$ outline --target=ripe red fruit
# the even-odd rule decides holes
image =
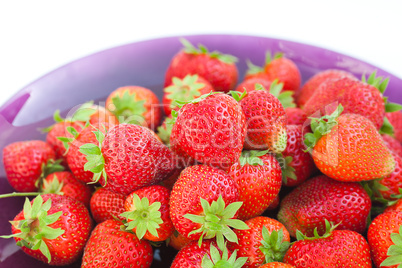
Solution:
[[[277,262],[272,262],[270,263],[265,264],[261,266],[259,267],[261,268],[293,268],[295,267],[289,264]]]
[[[399,141],[387,134],[383,134],[381,135],[384,142],[384,143],[390,151],[392,151],[399,156],[402,157],[402,145]]]
[[[381,197],[388,200],[393,200],[397,199],[399,194],[400,194],[400,190],[398,189],[402,189],[402,157],[399,156],[394,153],[391,154],[393,155],[395,162],[395,168],[393,172],[389,175],[376,181],[374,185],[380,184],[380,187],[377,186],[377,191],[374,191],[380,195],[376,197]]]
[[[180,250],[185,246],[191,242],[193,242],[193,241],[188,239],[175,230],[171,236],[170,235],[169,246],[172,246],[175,250]]]
[[[249,93],[255,90],[256,84],[258,84],[262,85],[265,89],[269,89],[271,85],[272,81],[268,80],[267,78],[259,77],[255,77],[253,78],[247,79],[245,80],[237,86],[235,90],[239,92],[244,92],[246,89],[247,93]]]
[[[117,117],[120,123],[130,123],[139,125],[154,129],[159,125],[161,118],[161,110],[160,103],[154,92],[146,88],[138,86],[125,86],[116,89],[109,95],[104,106]]]
[[[222,54],[216,51],[210,52],[208,50],[205,46],[201,45],[197,48],[183,38],[181,41],[184,47],[181,51],[176,54],[171,61],[166,72],[165,79],[165,87],[170,85],[173,77],[182,78],[189,74],[197,74],[208,81],[216,91],[228,92],[234,88],[237,82],[238,77],[238,73],[236,65],[237,58],[230,55]]]
[[[303,108],[305,104],[314,93],[320,85],[324,82],[328,80],[334,80],[339,79],[345,77],[347,77],[351,79],[357,80],[352,74],[346,71],[339,70],[333,69],[328,69],[330,70],[326,70],[319,72],[313,76],[308,80],[306,82],[297,93],[297,103],[299,107]]]
[[[121,219],[119,220],[124,220],[124,217],[119,216],[125,211],[124,207],[124,203],[126,198],[126,195],[113,192],[108,190],[104,188],[98,188],[93,194],[90,201],[90,209],[94,220],[98,223],[116,218]]]
[[[182,79],[175,77],[172,78],[171,84],[163,89],[164,93],[163,100],[163,107],[166,115],[169,116],[172,109],[179,110],[175,101],[185,102],[190,101],[202,95],[215,91],[211,84],[206,80],[202,77],[196,74],[192,75],[188,74]]]
[[[318,234],[322,234],[326,231],[325,220],[339,224],[336,229],[342,229],[355,231],[361,233],[365,230],[367,220],[371,207],[371,201],[369,196],[362,186],[356,183],[350,182],[346,183],[337,181],[322,175],[311,179],[303,183],[282,199],[278,216],[278,220],[284,224],[291,235],[295,238],[297,229],[307,236],[314,236],[314,231],[317,227]]]
[[[267,151],[244,151],[238,162],[234,164],[229,168],[228,173],[234,180],[239,193],[239,200],[243,202],[243,203],[239,210],[238,218],[242,220],[246,220],[262,214],[275,199],[279,193],[282,182],[282,174],[280,165],[273,155],[267,153]]]
[[[17,245],[21,246],[23,251],[34,258],[46,263],[59,266],[71,264],[80,258],[90,234],[92,227],[92,222],[89,213],[84,204],[67,196],[51,194],[47,194],[36,197],[31,203],[27,198],[23,209],[11,222],[13,235],[7,237],[14,237],[17,242]]]
[[[307,115],[302,109],[295,107],[287,107],[289,108],[285,108],[286,118],[286,124],[289,125],[302,125],[306,124],[307,120]]]
[[[393,127],[394,131],[394,136],[401,144],[402,142],[402,112],[400,111],[396,111],[394,112],[389,112],[385,113],[386,118],[388,119],[390,123]]]
[[[250,229],[244,230],[234,230],[239,240],[239,243],[228,243],[228,247],[230,251],[238,250],[237,252],[240,257],[247,257],[247,260],[243,268],[250,268],[259,267],[267,262],[282,261],[283,258],[290,244],[290,237],[288,232],[283,224],[276,220],[271,218],[259,216],[248,220],[245,222]]]
[[[39,184],[39,180],[48,174],[51,162],[55,160],[55,153],[51,147],[45,142],[38,140],[33,140],[31,141],[25,141],[17,142],[7,145],[3,150],[3,161],[7,179],[12,187],[17,191],[22,192],[33,192],[37,191]]]
[[[230,96],[221,93],[204,95],[184,105],[178,113],[176,121],[173,127],[170,142],[173,151],[179,155],[186,155],[204,164],[226,169],[238,159],[242,150],[246,132],[246,126],[244,114],[238,102]]]
[[[283,91],[291,91],[296,92],[300,88],[301,80],[301,75],[299,70],[296,64],[292,60],[282,57],[282,55],[276,55],[271,61],[271,57],[268,52],[266,55],[266,60],[264,70],[267,76],[270,81],[275,81],[273,80],[278,79],[283,85]]]
[[[114,220],[107,220],[96,226],[89,239],[85,248],[81,266],[83,268],[94,268],[100,265],[107,267],[137,267],[150,268],[153,258],[153,251],[151,245],[145,240],[139,240],[135,234],[121,230],[121,222]]]

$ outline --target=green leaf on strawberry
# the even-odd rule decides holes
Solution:
[[[49,194],[53,193],[54,194],[58,194],[63,195],[62,189],[64,185],[64,183],[60,181],[59,180],[55,174],[51,182],[49,182],[46,180],[44,180],[40,190],[43,194]]]
[[[172,85],[168,86],[163,90],[167,93],[165,98],[172,100],[182,100],[182,101],[195,99],[194,98],[200,94],[199,90],[206,86],[204,83],[197,83],[198,75],[192,75],[188,74],[182,79],[175,77],[172,78]],[[173,101],[170,106],[171,108],[175,108]]]
[[[280,80],[276,79],[271,83],[270,87],[269,92],[273,95],[278,98],[284,108],[295,107],[296,107],[296,105],[294,101],[293,94],[295,92],[289,91],[287,91],[281,92],[283,88],[283,83],[282,83],[278,81]]]
[[[141,100],[137,101],[136,98],[135,93],[132,94],[131,95],[127,89],[122,96],[117,95],[112,98],[112,102],[115,108],[112,112],[118,119],[120,123],[140,124],[145,121],[143,115],[146,111],[144,105],[146,100]]]
[[[384,117],[383,125],[381,127],[379,131],[380,134],[387,134],[393,137],[394,135],[394,128],[390,122],[387,117]]]
[[[245,87],[244,89],[245,90],[241,93],[237,91],[231,91],[227,94],[229,94],[238,102],[239,102],[247,95],[247,91]]]
[[[394,244],[390,246],[387,252],[388,258],[384,260],[381,264],[381,266],[388,266],[399,265],[396,267],[401,268],[402,266],[402,226],[400,226],[399,229],[399,233],[392,233],[391,235],[391,239]]]
[[[265,65],[266,65],[270,64],[273,60],[277,59],[282,58],[284,54],[283,52],[279,52],[275,53],[273,57],[272,58],[271,52],[267,51],[265,55]]]
[[[284,234],[282,228],[278,231],[274,230],[270,234],[264,225],[262,229],[262,234],[263,240],[261,240],[261,244],[260,248],[261,252],[265,255],[265,263],[268,263],[276,261],[282,262],[284,256],[290,245],[289,242],[283,240]]]
[[[182,108],[185,104],[193,103],[192,104],[198,103],[210,96],[214,94],[217,94],[221,92],[214,92],[212,91],[208,93],[200,96],[200,97],[197,98],[189,101],[185,101],[175,100],[174,102],[175,104],[173,105],[180,107],[178,108]],[[173,113],[173,109],[172,112],[172,116],[174,117]],[[176,114],[177,116],[177,113]]]
[[[244,230],[249,228],[244,222],[238,219],[232,219],[241,206],[243,202],[235,202],[226,206],[222,196],[219,196],[218,200],[209,204],[207,200],[200,198],[201,205],[203,209],[203,213],[200,215],[187,214],[183,217],[201,225],[200,228],[189,233],[189,235],[197,233],[202,233],[199,240],[199,245],[201,245],[203,239],[210,239],[215,237],[219,248],[224,248],[224,239],[226,238],[228,241],[237,243],[238,239],[236,235],[230,227],[237,229]]]
[[[32,206],[28,198],[26,198],[23,209],[24,219],[19,221],[12,221],[10,222],[16,229],[21,231],[21,232],[6,236],[0,236],[3,238],[20,238],[21,240],[17,242],[17,245],[23,247],[23,246],[33,250],[40,250],[50,263],[51,260],[51,255],[48,247],[43,239],[45,238],[49,240],[55,239],[66,232],[60,228],[55,229],[47,226],[54,223],[59,219],[62,214],[62,211],[49,215],[47,213],[51,207],[51,199],[48,199],[44,204],[42,198],[39,194],[34,200]]]
[[[253,150],[249,150],[251,151],[243,151],[239,159],[240,165],[242,166],[246,165],[246,164],[255,166],[260,165],[264,165],[263,161],[258,157],[265,155],[269,152],[269,150],[261,151]]]
[[[157,130],[158,131],[157,134],[167,146],[170,142],[171,131],[172,131],[175,120],[172,115],[172,118],[168,117],[165,119],[165,123],[158,127]],[[173,113],[173,111],[177,113],[177,111],[172,110]]]
[[[293,161],[293,157],[292,156],[288,156],[284,157],[283,156],[282,154],[276,154],[276,158],[279,162],[281,167],[282,173],[282,181],[285,183],[287,183],[288,178],[292,180],[297,180],[296,174],[295,173],[295,169],[289,164]]]
[[[247,58],[246,62],[248,69],[246,72],[246,75],[252,75],[260,73],[264,71],[264,69],[262,67],[255,65],[249,60]]]
[[[247,261],[247,257],[241,257],[237,258],[237,250],[234,251],[229,258],[229,254],[228,250],[225,245],[222,251],[222,256],[219,251],[216,247],[211,244],[210,249],[210,258],[207,253],[203,257],[201,265],[202,268],[241,268]]]
[[[297,241],[302,240],[313,240],[321,238],[326,238],[330,236],[333,230],[334,230],[342,223],[340,222],[334,226],[333,223],[328,221],[326,218],[325,221],[326,230],[324,234],[320,236],[318,233],[318,231],[316,227],[314,230],[314,236],[312,237],[308,237],[298,230],[296,231],[296,235]]]

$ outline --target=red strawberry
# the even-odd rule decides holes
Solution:
[[[171,61],[165,76],[165,87],[170,85],[173,77],[182,78],[189,74],[197,74],[208,81],[216,91],[228,92],[234,88],[237,82],[238,76],[238,72],[235,63],[237,59],[230,55],[222,54],[216,51],[210,52],[208,50],[205,46],[201,45],[197,48],[185,39],[181,39],[184,49],[177,53]]]
[[[395,153],[399,156],[402,157],[402,145],[399,141],[387,134],[383,134],[381,135],[385,145],[386,145],[389,150],[394,152]]]
[[[323,82],[330,80],[334,80],[346,77],[355,80],[357,79],[350,73],[346,71],[338,70],[334,69],[330,69],[328,70],[320,71],[309,79],[305,83],[297,93],[297,103],[299,107],[303,108],[305,104]]]
[[[389,79],[382,81],[382,77],[375,78],[375,72],[370,77],[367,82],[359,81],[353,78],[346,77],[335,80],[329,80],[321,84],[319,87],[307,102],[303,108],[308,116],[313,116],[318,112],[322,115],[331,114],[340,103],[344,108],[345,113],[352,113],[364,116],[373,122],[373,123],[378,131],[383,124],[385,113],[385,106],[382,94],[385,90]]]
[[[274,219],[260,216],[250,219],[245,222],[250,229],[244,230],[236,230],[234,231],[238,237],[239,241],[238,243],[228,243],[228,247],[231,251],[238,250],[238,255],[242,257],[247,257],[247,261],[243,267],[246,268],[254,268],[269,262],[278,261],[282,261],[283,258],[290,244],[290,238],[288,232],[283,224]]]
[[[55,157],[55,153],[51,147],[45,142],[37,140],[32,140],[30,141],[25,141],[17,142],[7,145],[3,150],[3,162],[7,178],[10,184],[16,191],[23,192],[36,192],[40,183],[40,179],[44,179],[50,172],[63,170],[60,166],[57,166],[55,171],[52,167],[52,163],[54,163]]]
[[[82,202],[87,207],[89,207],[92,191],[91,187],[83,182],[75,178],[71,172],[64,171],[60,172],[55,172],[49,175],[45,178],[41,187],[41,193],[48,193],[61,194],[67,196]]]
[[[300,184],[312,176],[316,169],[314,162],[310,154],[304,151],[305,150],[305,146],[303,142],[303,126],[299,125],[286,125],[287,141],[287,145],[286,149],[282,152],[285,162],[282,166],[284,170],[283,175],[283,184],[287,186],[295,186]]]
[[[173,154],[166,146],[156,139],[149,129],[141,126],[130,124],[119,124],[112,128],[107,132],[106,136],[100,131],[95,132],[98,141],[98,145],[91,143],[80,146],[80,152],[86,155],[87,162],[85,167],[94,174],[93,180],[97,181],[102,178],[101,183],[108,189],[119,193],[128,194],[142,187],[149,186],[158,183],[171,174],[174,170]]]
[[[277,262],[272,262],[270,263],[265,264],[261,266],[259,267],[261,268],[293,268],[295,267],[289,264]]]
[[[397,111],[393,112],[386,112],[385,114],[386,118],[387,118],[392,126],[393,126],[395,140],[396,138],[401,144],[402,142],[402,112],[400,111]]]
[[[392,173],[395,167],[395,162],[391,153],[384,144],[380,135],[370,120],[358,114],[344,114],[340,115],[343,109],[341,104],[332,115],[325,116],[320,119],[313,119],[311,126],[314,133],[307,133],[305,136],[305,142],[308,148],[313,148],[312,152],[312,156],[316,165],[321,172],[330,177],[342,181],[357,181],[370,180],[387,176]]]
[[[311,179],[305,182],[296,188],[281,201],[280,208],[278,215],[278,220],[284,224],[292,237],[296,237],[296,230],[300,231],[308,236],[313,236],[316,228],[319,234],[325,233],[325,220],[340,224],[338,225],[337,229],[346,229],[362,233],[365,229],[367,220],[371,207],[371,201],[369,196],[362,186],[356,183],[350,182],[346,183],[337,181],[322,175]]]
[[[154,92],[146,88],[138,86],[125,86],[116,89],[109,95],[104,106],[115,115],[120,123],[130,123],[139,125],[154,129],[159,125],[161,118],[160,102]]]
[[[234,164],[229,168],[228,173],[234,180],[239,193],[239,198],[243,203],[239,211],[238,218],[244,220],[257,216],[262,214],[275,199],[279,192],[282,182],[282,177],[281,168],[275,157],[265,151],[247,151],[242,153],[242,155],[237,163]]]
[[[80,258],[86,242],[89,238],[92,227],[91,219],[88,211],[82,203],[67,196],[51,194],[47,194],[37,197],[30,203],[27,197],[24,206],[24,210],[19,213],[11,222],[13,235],[2,238],[14,237],[17,242],[17,245],[21,246],[23,251],[34,258],[51,265],[58,265],[58,266],[71,264]]]
[[[371,268],[371,262],[369,245],[363,236],[353,231],[347,230],[333,230],[328,223],[326,233],[321,237],[306,237],[299,232],[298,239],[289,249],[286,253],[284,258],[284,262],[292,265],[297,268],[326,267],[350,267]]]
[[[162,141],[165,145],[169,146],[170,144],[170,140],[171,132],[173,127],[174,121],[171,114],[165,118],[162,124],[162,125],[157,128],[157,135]]]
[[[126,199],[124,205],[125,212],[121,216],[127,218],[126,230],[133,230],[139,239],[144,238],[148,240],[157,242],[166,240],[173,234],[174,230],[173,224],[169,215],[169,190],[165,187],[158,185],[151,186],[142,188],[131,193]]]
[[[228,231],[229,227],[240,228],[247,228],[243,222],[236,220],[237,212],[240,206],[238,190],[233,179],[228,174],[222,170],[207,166],[201,165],[191,166],[183,170],[179,178],[176,182],[171,192],[170,201],[170,217],[177,231],[186,237],[192,240],[210,239],[216,236],[219,247],[222,248],[224,243],[223,236],[230,241],[234,242],[238,241],[233,232]],[[214,221],[218,218],[219,222]]]
[[[171,246],[177,250],[180,250],[185,246],[191,242],[193,242],[193,241],[188,239],[175,230],[171,236],[170,235],[169,246]]]
[[[170,115],[172,109],[178,110],[177,103],[176,105],[175,101],[185,102],[190,101],[202,95],[215,91],[211,84],[206,80],[197,74],[193,75],[188,74],[182,79],[175,77],[172,78],[171,84],[163,89],[164,93],[163,102],[163,107],[166,115]]]
[[[269,89],[271,85],[272,81],[262,77],[254,77],[256,78],[252,78],[245,80],[237,86],[235,90],[239,92],[244,92],[246,89],[247,93],[249,93],[255,90],[256,83],[262,85],[265,89]]]
[[[108,267],[137,267],[150,268],[153,258],[153,251],[151,246],[148,241],[138,239],[135,234],[121,230],[121,222],[114,220],[107,220],[96,226],[89,239],[85,248],[81,266],[83,268],[93,268],[101,266]]]
[[[398,211],[392,211],[381,214],[375,218],[369,227],[367,235],[368,242],[370,246],[372,258],[376,267],[382,267],[395,268],[402,263],[400,256],[400,251],[402,246],[401,241],[402,227],[402,213]]]
[[[126,195],[121,194],[110,191],[104,188],[98,188],[93,194],[90,200],[90,209],[94,220],[98,223],[116,218],[119,218],[120,220],[124,220],[124,217],[119,216],[125,211],[124,207],[124,203],[126,198]]]
[[[393,155],[395,162],[395,168],[393,172],[389,175],[377,181],[375,181],[375,185],[374,187],[376,187],[379,195],[378,197],[381,197],[387,200],[394,200],[400,196],[395,197],[395,195],[399,195],[400,194],[400,190],[398,189],[402,189],[402,157],[399,156],[394,153],[391,154]],[[377,183],[380,185],[376,185]]]
[[[172,130],[170,141],[173,151],[180,155],[186,155],[204,164],[226,169],[238,159],[242,150],[246,132],[245,117],[238,102],[230,96],[220,93],[215,94],[206,94],[184,105],[178,113],[177,118]]]
[[[289,108],[285,108],[286,118],[286,124],[289,125],[305,125],[307,120],[307,115],[302,109],[294,107],[287,107]]]
[[[384,210],[384,213],[394,211],[398,211],[402,212],[402,199],[399,199],[394,202],[390,202],[392,203]]]
[[[244,146],[247,149],[263,150],[268,149],[276,153],[282,152],[286,147],[286,131],[285,127],[286,121],[285,111],[280,101],[273,95],[267,91],[263,90],[256,90],[249,93],[240,102],[242,108],[247,122],[247,134]]]

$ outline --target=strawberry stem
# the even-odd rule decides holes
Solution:
[[[1,194],[0,197],[1,198],[15,197],[26,196],[37,196],[43,193],[37,192],[12,192],[14,193]]]

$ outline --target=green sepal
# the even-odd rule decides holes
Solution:
[[[55,174],[51,182],[49,182],[46,180],[44,180],[40,190],[43,194],[51,194],[51,193],[55,194],[64,195],[64,194],[62,191],[62,189],[64,185],[64,183],[59,180]]]
[[[157,134],[167,146],[169,146],[171,133],[175,121],[173,118],[167,117],[166,116],[165,121],[162,125],[157,128]],[[178,112],[176,111],[175,111],[176,113]]]
[[[244,91],[242,93],[238,91],[229,91],[228,94],[229,94],[238,102],[240,102],[247,94],[246,88],[244,88]]]
[[[292,156],[288,156],[284,157],[281,153],[277,154],[276,153],[276,158],[280,164],[282,173],[282,179],[283,183],[287,183],[288,178],[292,180],[297,180],[297,177],[295,173],[295,169],[290,165],[293,160],[293,158]]]
[[[325,224],[326,230],[324,234],[320,236],[318,233],[317,227],[313,230],[314,236],[310,237],[308,237],[302,233],[298,230],[296,231],[296,235],[297,241],[302,240],[312,240],[329,237],[332,233],[332,231],[336,229],[341,223],[340,221],[337,225],[333,225],[333,223],[328,221],[329,220],[325,219]]]
[[[180,107],[178,108],[182,108],[185,104],[189,104],[189,103],[193,104],[198,103],[203,100],[212,95],[220,93],[221,92],[214,92],[212,91],[208,93],[200,96],[200,97],[197,98],[189,101],[183,101],[177,100],[173,101],[176,103],[173,105]],[[175,115],[173,113],[173,109],[172,111],[172,116],[175,117]]]
[[[384,117],[383,125],[381,127],[379,131],[380,134],[386,134],[392,137],[394,137],[394,128],[390,122],[387,117]]]
[[[246,263],[248,258],[246,257],[241,257],[237,258],[237,250],[234,250],[229,259],[229,254],[228,250],[224,244],[224,248],[220,248],[222,252],[222,255],[220,254],[218,249],[213,245],[211,243],[210,248],[210,258],[207,253],[203,256],[202,260],[201,265],[202,268],[241,268]]]
[[[248,68],[246,72],[246,75],[252,75],[260,73],[264,71],[264,69],[262,67],[255,65],[248,59],[247,58],[246,63]]]
[[[90,120],[91,116],[96,113],[96,109],[94,106],[94,102],[92,101],[88,101],[80,106],[74,113],[71,117],[72,118],[66,118],[66,121],[72,122],[76,122],[78,121],[82,122],[86,122]]]
[[[204,212],[200,215],[186,214],[183,217],[201,225],[200,228],[189,233],[189,235],[197,233],[202,233],[198,242],[200,246],[203,238],[208,239],[215,237],[219,248],[223,248],[225,238],[231,242],[238,243],[238,238],[231,228],[243,230],[250,228],[242,221],[237,219],[232,219],[241,206],[243,202],[234,202],[225,207],[225,203],[221,195],[220,195],[218,199],[210,204],[204,199],[200,198],[200,202]]]
[[[270,234],[264,225],[262,229],[262,234],[263,240],[261,240],[261,245],[259,248],[265,257],[265,263],[274,262],[274,261],[278,262],[282,262],[284,256],[290,245],[290,242],[286,241],[283,241],[284,236],[283,229],[278,230],[280,231],[273,230]]]
[[[59,219],[63,212],[61,211],[49,215],[47,214],[51,206],[51,201],[50,197],[44,204],[43,199],[40,195],[33,200],[32,205],[28,198],[26,198],[23,209],[24,219],[19,221],[15,221],[9,222],[16,228],[22,232],[6,236],[0,236],[2,238],[9,238],[14,237],[22,239],[16,244],[19,246],[24,247],[23,246],[33,250],[39,250],[47,259],[50,264],[51,261],[51,255],[47,245],[43,240],[43,238],[50,240],[56,239],[66,231],[60,228],[55,229],[47,226],[54,223]]]
[[[281,81],[280,83],[278,79],[276,79],[271,83],[270,87],[269,92],[277,98],[281,103],[284,108],[295,107],[296,107],[293,96],[294,92],[290,91],[286,91],[282,92],[283,87],[283,83]]]
[[[149,199],[144,196],[141,200],[137,194],[133,194],[133,201],[135,209],[131,211],[124,212],[119,215],[128,221],[124,224],[126,230],[132,230],[136,228],[135,232],[137,237],[142,240],[147,231],[155,237],[159,237],[157,230],[163,222],[161,218],[161,213],[159,210],[161,206],[161,202],[154,202],[151,204],[149,204]]]
[[[112,112],[118,119],[120,123],[138,124],[141,125],[141,123],[145,121],[143,114],[147,111],[144,106],[145,100],[135,101],[136,97],[135,93],[130,94],[128,90],[125,90],[122,96],[117,95],[112,98],[112,102],[115,108]]]
[[[398,267],[401,267],[402,263],[402,226],[400,226],[398,231],[400,232],[396,233],[392,233],[391,235],[391,239],[394,244],[395,245],[391,245],[388,249],[387,254],[388,257],[382,262],[380,266],[389,266],[398,265]]]
[[[66,129],[73,137],[74,138],[64,137],[57,137],[57,139],[63,142],[63,146],[64,146],[66,150],[64,154],[65,155],[68,153],[70,144],[79,136],[79,132],[73,127],[72,126],[68,126]],[[89,124],[88,120],[86,124],[84,127],[85,129]]]
[[[283,57],[284,53],[282,52],[278,52],[274,54],[274,56],[273,58],[270,51],[267,51],[265,55],[265,65],[266,65],[270,64],[273,60],[278,59]]]
[[[243,151],[239,159],[240,165],[243,166],[247,164],[250,165],[256,166],[260,165],[264,165],[264,163],[261,159],[260,157],[269,153],[269,150],[261,151],[253,150],[249,150],[251,151]]]
[[[388,102],[388,100],[385,104],[385,112],[389,113],[398,111],[402,110],[402,105],[396,103]]]
[[[180,42],[181,42],[184,48],[184,52],[190,54],[199,55],[204,54],[208,55],[212,58],[215,58],[225,63],[230,64],[237,62],[237,57],[227,54],[222,54],[222,53],[218,51],[214,51],[210,52],[204,45],[200,44],[199,44],[197,49],[194,45],[193,45],[187,40],[183,38],[180,38]]]
[[[339,105],[335,111],[330,115],[326,115],[319,118],[310,117],[311,121],[311,125],[310,125],[313,132],[314,133],[309,133],[305,134],[305,138],[304,142],[307,147],[308,148],[304,151],[306,152],[311,150],[316,144],[321,137],[327,134],[331,131],[333,127],[337,125],[337,119],[343,111],[343,107],[340,103]]]
[[[366,83],[375,87],[380,91],[380,93],[384,94],[389,82],[389,78],[385,78],[384,80],[384,77],[380,76],[377,77],[377,71],[373,71],[368,78],[367,80],[364,73],[362,76],[361,81],[364,83]]]
[[[57,160],[49,159],[47,162],[42,164],[41,168],[42,172],[40,176],[36,182],[35,181],[35,186],[40,189],[43,182],[46,177],[51,174],[57,172],[64,171],[65,168],[61,165],[62,160],[61,159]]]

